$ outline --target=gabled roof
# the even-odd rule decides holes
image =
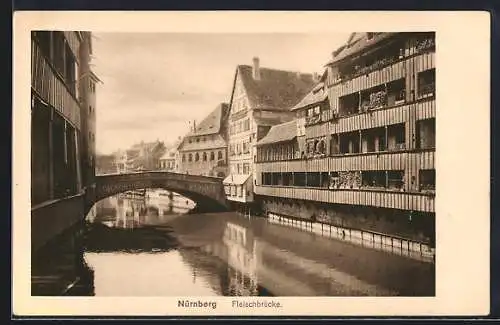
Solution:
[[[325,101],[328,97],[328,93],[325,88],[325,83],[327,72],[325,72],[322,77],[320,82],[318,82],[308,94],[296,105],[290,110],[292,111],[297,110],[301,108],[305,108],[319,103]]]
[[[196,129],[189,132],[185,137],[206,135],[219,133],[221,128],[222,120],[228,109],[228,103],[221,103],[207,116],[198,124],[196,125]]]
[[[260,78],[257,80],[253,78],[253,68],[248,65],[239,65],[237,68],[237,73],[240,77],[247,94],[250,106],[254,109],[288,110],[293,106],[306,94],[310,91],[314,84],[313,75],[288,71],[279,70],[267,68],[260,68]]]
[[[349,37],[346,43],[337,49],[332,53],[333,59],[326,64],[329,65],[338,62],[362,51],[365,50],[382,41],[399,33],[352,33]],[[368,34],[372,34],[372,38],[369,38]]]
[[[257,144],[257,146],[268,144],[281,142],[293,140],[297,135],[297,125],[295,120],[293,120],[288,122],[276,125],[271,128],[265,137],[262,138]]]

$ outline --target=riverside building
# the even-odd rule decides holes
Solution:
[[[238,209],[245,210],[254,205],[254,194],[255,170],[254,166],[256,159],[255,143],[266,135],[270,128],[274,125],[293,120],[295,114],[289,110],[299,102],[301,98],[309,92],[314,84],[313,74],[308,74],[260,67],[260,58],[253,58],[253,65],[237,65],[230,102],[230,113],[228,121],[229,138],[228,145],[229,174],[223,181],[227,198]]]
[[[267,135],[257,143],[255,195],[266,212],[275,215],[318,221],[350,229],[359,229],[404,238],[434,246],[435,231],[435,33],[353,33],[344,45],[335,51],[320,82],[292,109],[296,114],[296,121],[273,126]]]
[[[229,106],[225,103],[221,103],[207,116],[198,125],[194,124],[191,130],[181,141],[177,148],[177,166],[176,170],[181,173],[187,173],[191,175],[199,175],[219,177],[225,177],[227,174],[227,134],[226,123],[229,112]]]
[[[31,204],[32,251],[36,251],[54,237],[78,222],[83,213],[86,192],[92,191],[95,173],[95,84],[98,80],[89,68],[92,50],[91,32],[69,31],[33,31],[31,35]]]

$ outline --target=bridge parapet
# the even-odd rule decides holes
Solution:
[[[147,172],[138,172],[123,174],[108,174],[96,176],[96,192],[95,199],[98,201],[106,197],[130,190],[145,188],[162,188],[174,191],[191,199],[199,205],[204,205],[207,209],[212,207],[227,208],[228,206],[225,195],[221,178],[166,172],[149,171]]]

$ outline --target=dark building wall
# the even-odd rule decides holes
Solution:
[[[31,126],[32,136],[31,156],[32,174],[32,184],[31,189],[33,206],[52,199],[59,199],[73,195],[79,192],[81,187],[80,178],[78,138],[80,134],[81,124],[80,108],[77,98],[77,90],[75,86],[77,79],[76,71],[79,60],[77,50],[80,43],[77,32],[36,31],[32,33],[31,51],[32,71],[31,85],[32,91],[32,122]]]
[[[360,229],[397,236],[424,242],[432,242],[434,239],[434,213],[421,213],[391,209],[378,208],[372,207],[329,204],[324,204],[312,201],[290,200],[278,198],[264,197],[258,197],[265,212],[270,212],[280,215],[294,217],[307,220],[315,220],[329,224],[355,229]]]

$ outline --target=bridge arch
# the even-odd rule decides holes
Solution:
[[[175,192],[192,200],[197,204],[197,210],[204,212],[211,212],[226,211],[228,207],[221,178],[166,172],[135,172],[137,173],[96,175],[96,182],[94,202],[97,202],[105,198],[131,190],[150,188],[160,188]]]

